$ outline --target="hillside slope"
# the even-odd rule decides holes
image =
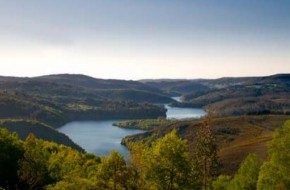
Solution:
[[[250,116],[234,117],[212,118],[209,123],[217,139],[219,150],[219,156],[221,159],[223,166],[222,173],[227,174],[232,174],[237,170],[239,165],[249,153],[256,153],[261,161],[266,159],[267,153],[267,143],[271,140],[274,129],[282,126],[285,121],[290,119],[290,116],[282,115],[266,115],[262,116]],[[149,145],[156,140],[175,129],[180,136],[188,140],[192,146],[195,141],[195,133],[197,128],[201,127],[203,120],[194,120],[190,121],[178,122],[173,124],[161,127],[157,129],[140,134],[129,136],[123,139],[122,143],[126,144],[129,142],[141,142]]]
[[[35,96],[36,95],[30,96],[25,94],[3,93],[0,92],[0,105],[2,109],[0,111],[0,119],[13,119],[15,118],[32,119],[40,121],[56,128],[61,126],[68,122],[78,120],[91,120],[114,119],[128,119],[151,118],[164,117],[166,113],[166,109],[164,107],[146,103],[142,104],[134,103],[136,102],[125,101],[101,100],[83,97],[82,99],[60,97],[54,98]]]
[[[64,134],[57,131],[51,127],[43,123],[34,120],[14,119],[15,120],[9,119],[0,120],[0,128],[5,128],[11,132],[16,132],[22,140],[26,139],[30,133],[33,133],[36,137],[44,140],[53,142],[71,147],[82,152],[84,152],[84,150],[78,145],[72,141],[69,137]]]

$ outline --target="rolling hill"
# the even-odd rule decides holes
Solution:
[[[88,76],[82,75],[61,74],[59,75],[50,75],[38,77],[28,78],[4,77],[0,77],[0,90],[8,92],[20,93],[25,94],[32,94],[47,97],[65,96],[66,97],[80,98],[87,97],[101,99],[122,100],[127,101],[129,96],[131,101],[140,102],[165,103],[174,102],[171,98],[166,96],[158,89],[151,87],[139,82],[135,81],[116,80],[112,80],[96,79]],[[110,95],[108,98],[108,94]]]
[[[276,75],[261,77],[226,77],[218,79],[179,80],[146,80],[140,81],[146,84],[164,91],[168,93],[178,94],[182,95],[181,102],[172,102],[170,106],[181,107],[193,107],[204,108],[211,116],[216,117],[242,115],[273,114],[289,114],[290,106],[290,74],[278,74]]]

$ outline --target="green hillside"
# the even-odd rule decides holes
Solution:
[[[84,97],[80,99],[76,98],[54,97],[51,98],[33,95],[22,94],[14,93],[0,92],[0,104],[2,109],[0,111],[0,119],[15,118],[34,119],[50,125],[54,127],[59,127],[70,121],[79,120],[90,120],[113,119],[118,119],[122,118],[126,119],[151,118],[156,118],[160,116],[165,116],[166,109],[163,107],[147,103],[139,104],[131,101],[105,100],[99,100],[97,99]]]
[[[84,152],[84,150],[70,139],[70,138],[63,134],[57,131],[51,127],[43,123],[34,120],[14,119],[3,119],[1,120],[0,121],[0,128],[5,128],[11,132],[16,132],[22,140],[24,140],[28,137],[30,133],[33,133],[37,138],[42,139],[47,141],[56,142],[56,143],[65,145],[73,148],[82,152]]]

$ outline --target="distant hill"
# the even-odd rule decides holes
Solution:
[[[252,78],[248,81],[241,84],[230,86],[224,88],[220,88],[212,89],[208,91],[198,95],[194,94],[188,94],[183,96],[183,99],[190,105],[194,107],[204,107],[214,116],[229,116],[233,115],[256,114],[290,114],[290,99],[288,98],[290,95],[290,74],[281,74],[266,77],[262,77]]]
[[[115,89],[131,89],[147,91],[155,91],[161,93],[159,92],[162,92],[155,88],[153,88],[142,83],[136,81],[128,80],[103,79],[99,79],[84,75],[74,74],[61,74],[57,75],[49,75],[31,78],[34,80],[39,81],[51,82],[60,84],[64,84],[77,86],[95,89],[103,89],[101,90],[108,89],[110,90]]]
[[[251,97],[242,97],[230,99],[228,99],[216,102],[205,106],[205,108],[210,115],[218,117],[221,116],[250,115],[254,115],[277,114],[281,114],[290,115],[290,105],[289,96],[286,96],[279,95],[275,96],[271,96]]]
[[[215,90],[228,88],[232,87],[237,86],[253,83],[263,80],[264,77],[222,77],[224,78],[212,79],[189,79],[191,80],[183,79],[151,79],[141,80],[139,81],[149,86],[159,89],[164,92],[170,95],[175,96],[182,96],[182,100],[187,101],[191,98],[197,97],[199,96]],[[176,102],[174,104],[178,105],[176,103]]]
[[[154,87],[167,92],[178,93],[183,95],[191,93],[195,93],[197,91],[201,91],[217,89],[222,89],[231,87],[235,86],[239,86],[253,84],[258,83],[263,84],[270,83],[285,82],[289,84],[290,78],[290,74],[278,74],[276,75],[267,76],[259,77],[226,77],[215,79],[189,79],[191,80],[183,79],[151,79],[141,80],[139,81],[149,86]]]
[[[270,83],[268,82],[272,83],[281,82],[285,83],[290,84],[290,74],[278,74],[276,75],[275,75],[264,77],[261,78],[261,82],[264,83]]]
[[[29,78],[5,77],[0,77],[0,103],[2,110],[0,110],[0,118],[4,119],[9,118],[16,118],[35,119],[55,127],[60,126],[67,122],[74,120],[81,120],[120,119],[129,119],[150,118],[165,117],[166,109],[152,103],[169,103],[175,101],[167,96],[159,90],[136,81],[114,80],[109,80],[97,79],[83,75],[78,75],[62,74],[60,75],[51,75]]]
[[[58,104],[55,102],[36,97],[27,95],[19,94],[13,94],[4,92],[0,93],[0,119],[22,118],[23,119],[36,119],[40,121],[49,125],[58,126],[64,124],[68,119],[63,111],[62,104]]]
[[[290,114],[290,99],[288,98],[290,95],[290,74],[279,74],[275,75],[260,77],[227,77],[216,79],[181,80],[142,80],[141,82],[164,91],[171,94],[181,95],[182,102],[172,102],[170,106],[181,107],[196,107],[205,108],[208,113],[215,117],[218,116],[229,116],[251,114],[255,115],[260,114]]]
[[[78,98],[88,97],[101,99],[122,100],[127,101],[129,96],[131,101],[140,102],[165,103],[174,102],[171,98],[164,95],[162,91],[158,89],[144,84],[136,81],[112,80],[96,79],[88,76],[82,75],[61,74],[59,75],[50,75],[38,77],[28,78],[4,77],[0,77],[0,90],[4,91],[38,95],[43,96],[62,96]],[[122,96],[120,96],[120,92],[122,92]],[[110,97],[107,97],[109,93]]]
[[[192,93],[196,93],[203,92],[209,90],[209,87],[200,83],[198,80],[173,80],[175,79],[169,80],[164,80],[140,80],[145,84],[161,90],[166,93],[172,96],[179,96],[185,94]]]
[[[114,119],[130,119],[151,118],[164,117],[166,112],[164,107],[146,103],[140,104],[130,101],[106,100],[100,100],[92,98],[88,98],[84,97],[80,99],[79,98],[65,97],[41,96],[13,93],[2,92],[0,95],[0,104],[1,108],[0,113],[0,119],[31,119],[40,121],[54,127],[59,127],[70,121],[79,120],[91,120]]]

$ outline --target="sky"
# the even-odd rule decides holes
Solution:
[[[257,76],[270,75],[278,73],[290,73],[290,0],[284,0],[125,0],[0,0],[0,75],[9,76],[27,76],[31,77],[50,74],[71,73],[88,75],[98,78],[108,78],[133,80],[154,78],[216,78],[228,76],[236,77],[241,76]]]

